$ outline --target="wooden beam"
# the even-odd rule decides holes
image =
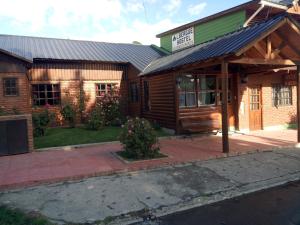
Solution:
[[[297,131],[298,135],[296,136],[298,137],[297,140],[299,144],[300,142],[300,65],[298,65],[297,68],[297,122],[298,126]]]
[[[270,59],[271,59],[272,49],[272,44],[270,34],[267,38],[267,54],[265,58]]]
[[[300,35],[300,28],[297,26],[292,22],[288,19],[287,22],[295,32],[299,35]]]
[[[279,56],[279,55],[283,48],[284,48],[288,45],[287,44],[283,39],[281,43],[278,47],[278,48],[275,49],[271,54],[271,59],[274,59]]]
[[[228,63],[223,61],[221,65],[222,74],[221,78],[222,82],[222,139],[223,153],[229,153],[229,142],[228,131],[229,127],[228,118]]]
[[[292,51],[298,55],[299,55],[300,58],[300,52],[299,48],[295,45],[293,43],[289,42],[287,45],[289,46]],[[282,33],[278,31],[277,33],[276,31],[276,35],[280,37],[282,39],[286,39],[286,38]]]
[[[242,59],[238,59],[229,61],[229,63],[238,64],[245,64],[262,65],[274,65],[291,66],[295,66],[296,64],[300,64],[299,62],[295,62],[291,60],[287,59],[268,59],[250,58],[240,58]]]
[[[240,52],[236,53],[236,56],[241,56],[241,55],[252,47],[254,46],[254,44],[264,39],[279,28],[280,27],[286,23],[287,19],[284,19],[274,27],[267,32],[262,34],[257,38],[250,43],[239,51]]]
[[[263,48],[259,43],[258,41],[256,44],[255,42],[254,48],[259,52],[261,56],[265,58],[266,56],[266,52]]]

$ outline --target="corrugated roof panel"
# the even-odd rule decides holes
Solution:
[[[188,64],[204,61],[213,58],[215,58],[235,53],[242,48],[270,29],[275,26],[284,19],[287,15],[280,15],[264,22],[248,27],[239,30],[228,34],[211,41],[199,45],[158,59],[154,61],[148,66],[144,70],[141,74],[142,75],[150,74],[160,72],[171,69]]]
[[[132,63],[135,67],[141,71],[152,61],[160,57],[165,55],[165,53],[153,47],[144,45],[124,44],[110,43],[100,42],[84,41],[61,39],[20,36],[6,35],[0,35],[0,48],[6,51],[24,58],[31,61],[35,59],[73,60],[94,61],[116,62],[121,63]]]

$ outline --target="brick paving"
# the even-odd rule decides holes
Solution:
[[[0,189],[6,189],[37,185],[40,184],[79,179],[95,176],[111,174],[120,172],[133,171],[153,168],[162,166],[188,162],[206,160],[218,157],[227,157],[222,152],[222,140],[221,136],[204,136],[198,137],[164,139],[160,141],[161,151],[169,157],[157,160],[126,163],[116,157],[111,153],[121,151],[121,145],[117,143],[85,147],[77,149],[36,152],[20,155],[0,157]],[[234,135],[230,136],[230,144],[231,154],[241,154],[258,150],[268,150],[280,147],[285,147],[294,146],[296,143],[297,132],[294,130],[285,130],[283,131],[261,131],[255,132],[245,135]]]

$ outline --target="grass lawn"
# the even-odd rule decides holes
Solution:
[[[52,223],[51,223],[45,219],[37,216],[33,216],[27,215],[18,210],[13,210],[6,208],[8,207],[0,206],[0,224],[3,225],[52,225]]]
[[[83,128],[50,128],[46,130],[45,136],[41,137],[34,138],[34,145],[36,149],[42,148],[53,147],[72,145],[83,144],[103,142],[113,141],[117,141],[121,131],[121,127],[105,127],[104,129],[97,131],[87,130]],[[156,131],[158,136],[162,137],[163,136],[167,136],[169,135],[162,130],[158,130],[160,131]]]

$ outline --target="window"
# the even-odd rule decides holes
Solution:
[[[18,94],[18,83],[16,78],[4,78],[3,80],[3,84],[4,96],[17,96]]]
[[[149,90],[149,83],[148,81],[144,81],[144,109],[145,111],[149,111],[150,109],[150,105]]]
[[[277,107],[278,106],[285,106],[292,105],[292,91],[291,86],[283,86],[279,84],[275,84],[277,85],[273,85],[272,90],[272,102],[273,106]]]
[[[100,97],[106,94],[111,93],[111,92],[114,88],[116,85],[117,84],[107,83],[99,83],[101,84],[96,84],[96,97]]]
[[[186,75],[178,77],[177,82],[179,90],[179,107],[182,108],[192,107],[196,106],[196,96],[195,81],[195,77],[192,75]]]
[[[32,89],[33,103],[35,106],[43,106],[47,104],[52,105],[59,105],[60,103],[60,85],[58,84],[34,84],[36,85],[32,85]]]
[[[218,104],[221,105],[222,103],[222,78],[218,78]],[[231,103],[232,101],[232,79],[230,78],[228,78],[228,103]]]
[[[138,86],[136,82],[132,82],[134,83],[130,83],[130,101],[133,103],[135,103],[139,101],[139,99]]]
[[[216,76],[208,76],[204,75],[206,76],[199,76],[198,83],[198,106],[209,105],[214,105],[216,102]]]

